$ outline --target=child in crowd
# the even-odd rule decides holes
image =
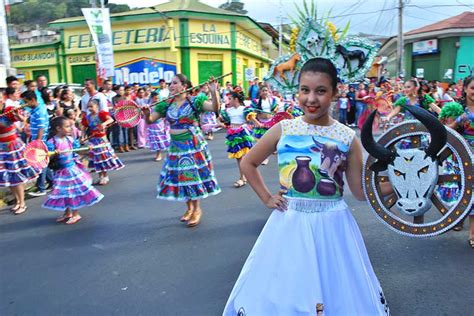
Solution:
[[[92,180],[89,174],[82,169],[84,168],[75,161],[72,149],[79,147],[79,142],[71,137],[72,133],[72,125],[71,120],[65,117],[58,117],[52,120],[50,135],[47,145],[49,151],[55,151],[57,156],[56,160],[57,164],[54,173],[54,182],[53,189],[44,203],[42,207],[58,211],[64,211],[63,215],[56,219],[57,223],[64,223],[69,225],[77,223],[82,218],[78,210],[83,207],[92,205],[100,201],[104,196],[92,186]]]
[[[339,113],[339,122],[345,125],[347,125],[347,114],[350,110],[350,104],[349,99],[346,92],[342,92],[342,93],[338,100],[337,105]]]
[[[88,108],[89,114],[83,116],[82,125],[88,131],[89,141],[94,148],[90,151],[89,158],[90,163],[89,167],[92,168],[99,173],[99,185],[105,185],[109,183],[109,178],[107,174],[107,171],[118,170],[124,167],[123,163],[121,161],[116,155],[112,147],[106,137],[106,130],[109,125],[113,123],[113,121],[108,112],[103,111],[99,112],[99,102],[93,98],[88,104]]]

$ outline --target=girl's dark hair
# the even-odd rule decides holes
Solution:
[[[53,97],[55,98],[59,98],[62,93],[63,90],[65,89],[64,86],[58,86],[54,88],[53,93]]]
[[[67,123],[68,118],[64,116],[60,116],[53,118],[51,121],[49,130],[48,139],[53,138],[57,133],[57,128],[63,126],[66,121]]]
[[[97,105],[99,107],[100,107],[100,103],[99,100],[95,99],[91,99],[88,103],[91,103]]]
[[[417,89],[416,91],[417,95],[418,103],[421,106],[424,98],[423,91],[423,84],[427,85],[426,81],[422,81],[421,83],[415,79],[411,79],[407,81],[411,82]]]
[[[300,81],[302,75],[306,72],[320,73],[324,73],[328,75],[331,80],[331,86],[335,92],[337,88],[338,80],[337,70],[332,62],[328,59],[317,57],[319,58],[314,58],[310,59],[305,63],[301,69],[299,74],[298,81]]]
[[[67,119],[71,119],[71,117],[75,112],[75,110],[73,109],[69,109],[64,113],[64,117],[69,118]]]
[[[469,85],[473,80],[474,82],[474,76],[468,76],[463,80],[462,95],[461,100],[460,98],[460,102],[465,108],[467,105],[467,98],[465,90]]]
[[[185,75],[181,74],[177,74],[176,77],[180,80],[181,84],[185,86],[187,88],[185,89],[190,88],[192,87],[192,84],[190,80],[188,80],[188,79]]]
[[[232,92],[231,95],[232,98],[236,98],[238,99],[240,104],[243,104],[245,98],[243,94],[241,93],[236,92]]]
[[[6,97],[7,96],[9,96],[15,94],[17,90],[16,89],[11,87],[7,87],[5,90]]]
[[[21,98],[23,99],[30,100],[35,100],[36,102],[37,98],[36,93],[34,91],[28,90],[26,91],[21,94]]]
[[[66,100],[65,99],[68,94],[69,90],[67,89],[63,89],[62,91],[61,89],[60,98],[61,102],[62,100]]]
[[[35,82],[32,80],[26,80],[25,82],[24,80],[24,85],[27,87],[29,87],[31,83]]]
[[[146,89],[142,87],[140,87],[137,91],[137,93],[141,91],[146,92]]]
[[[155,91],[154,91],[150,93],[150,98],[153,98],[159,95],[159,93]]]
[[[44,87],[39,91],[41,92],[41,96],[45,103],[46,104],[50,103],[52,100],[50,99],[52,99],[50,94],[51,90],[49,88],[45,87]]]

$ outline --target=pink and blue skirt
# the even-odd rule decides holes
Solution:
[[[78,164],[75,163],[68,167],[60,169],[54,172],[54,180],[53,189],[43,204],[44,208],[60,211],[64,211],[68,209],[75,210],[98,203],[104,196],[96,189],[92,186],[92,179],[89,174],[82,169]]]
[[[175,135],[171,134],[171,144],[169,148],[167,157],[163,165],[157,187],[158,194],[156,198],[161,199],[177,201],[184,201],[204,199],[209,196],[218,194],[221,190],[218,184],[215,176],[211,159],[211,155],[208,149],[207,144],[203,137],[202,133],[198,128],[191,131]]]
[[[19,138],[10,142],[0,143],[0,187],[12,187],[29,182],[37,177],[37,173],[27,162],[24,157],[25,144]]]
[[[159,119],[156,123],[148,125],[148,129],[147,138],[149,148],[153,151],[157,151],[166,150],[170,145],[169,126],[164,119]]]
[[[228,147],[227,151],[228,153],[228,158],[233,159],[239,159],[249,152],[252,147],[255,140],[251,133],[246,125],[241,126],[236,128],[229,128],[227,131],[226,140],[225,142]]]
[[[105,137],[94,137],[89,140],[91,146],[95,146],[102,145],[104,146],[92,149],[89,154],[89,168],[93,169],[97,172],[103,172],[122,169],[124,165],[115,153],[112,147]]]
[[[201,116],[200,124],[201,126],[202,131],[206,134],[210,132],[214,132],[219,130],[221,128],[217,127],[219,126],[216,115],[214,112],[204,112]]]

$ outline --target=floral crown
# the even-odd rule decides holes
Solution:
[[[292,54],[280,57],[273,63],[264,79],[268,83],[277,90],[283,93],[296,93],[298,90],[298,79],[301,68],[308,60],[317,57],[329,59],[335,66],[338,72],[339,79],[344,83],[359,81],[365,77],[365,75],[372,65],[380,45],[368,39],[352,36],[345,36],[348,29],[348,24],[343,32],[339,32],[331,22],[326,21],[325,26],[317,22],[315,17],[305,19],[302,27],[293,29],[290,44]]]

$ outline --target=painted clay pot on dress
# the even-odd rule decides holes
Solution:
[[[307,193],[313,189],[316,183],[316,179],[311,169],[309,164],[312,159],[308,156],[298,156],[295,158],[297,165],[297,167],[293,174],[292,179],[292,183],[295,190],[302,193]]]

